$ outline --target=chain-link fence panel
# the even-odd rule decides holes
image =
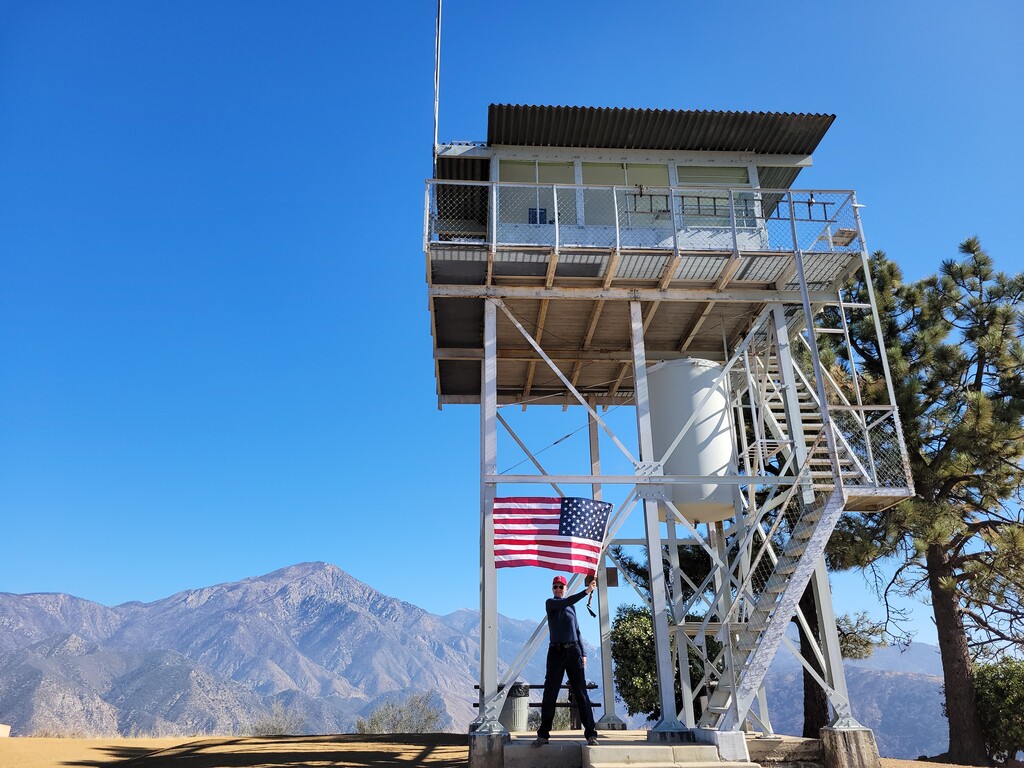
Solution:
[[[867,486],[878,485],[875,478],[874,461],[864,420],[864,412],[847,408],[842,409],[834,408],[830,410],[830,418],[835,427],[836,445],[844,484],[852,486]]]
[[[765,234],[766,247],[762,250],[775,251],[792,251],[794,247],[791,219],[792,213],[788,192],[767,190],[755,192],[753,196],[755,221],[757,229]]]
[[[582,190],[565,186],[555,186],[553,190],[554,206],[558,225],[567,231],[561,233],[560,243],[566,243],[565,235],[569,229],[576,227],[582,214],[583,204]]]
[[[671,191],[666,188],[635,187],[637,188],[615,188],[614,198],[619,229],[619,237],[620,247],[627,248],[656,249],[674,249],[674,239],[671,203]]]
[[[554,190],[553,186],[495,184],[498,214],[496,232],[496,243],[506,245],[535,245],[554,246],[556,242],[555,237],[555,208]]]
[[[436,182],[429,187],[428,202],[428,242],[477,242],[486,240],[488,235],[489,185]]]
[[[870,426],[868,432],[875,462],[876,476],[876,485],[884,487],[912,487],[912,479],[909,473],[907,452],[896,422],[897,414],[891,410],[886,416]]]
[[[907,455],[896,424],[896,412],[869,408],[847,408],[830,410],[830,416],[837,430],[837,448],[844,475],[844,484],[854,487],[910,487],[911,481],[907,469]]]
[[[731,251],[737,246],[733,230],[732,193],[726,189],[676,189],[674,193],[674,219],[677,229],[677,240],[681,249],[688,250]]]
[[[852,194],[845,192],[801,192],[793,192],[793,206],[797,225],[799,246],[803,251],[828,253],[843,252],[859,252],[861,244],[854,214]]]
[[[616,203],[613,187],[589,187],[581,189],[583,217],[582,225],[576,234],[574,245],[613,248],[618,248]]]

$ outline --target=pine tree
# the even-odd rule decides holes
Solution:
[[[838,532],[845,560],[833,566],[867,565],[885,557],[898,556],[902,562],[890,587],[907,595],[926,590],[932,604],[942,660],[950,738],[949,750],[940,759],[970,765],[988,765],[976,703],[972,660],[977,654],[1024,647],[1024,517],[1008,503],[1024,484],[1024,276],[999,273],[976,237],[960,244],[961,259],[945,261],[936,276],[905,285],[899,268],[880,251],[871,260],[872,277],[916,492],[915,497],[886,513],[845,517]],[[872,377],[868,383],[876,392],[884,386],[875,335],[854,329],[855,353]],[[866,285],[856,286],[854,300],[865,300]]]

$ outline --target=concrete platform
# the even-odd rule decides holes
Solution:
[[[650,744],[646,730],[619,730],[599,732],[600,745],[595,747],[587,746],[580,731],[553,732],[548,744],[538,748],[530,746],[535,738],[534,732],[514,733],[504,749],[504,768],[761,768],[757,763],[750,762],[738,763],[721,761],[716,747],[705,744],[676,744],[670,745]],[[773,748],[761,751],[777,753],[780,740],[772,740]],[[748,736],[748,741],[757,740]]]

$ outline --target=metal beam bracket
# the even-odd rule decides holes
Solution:
[[[665,485],[641,484],[636,487],[636,491],[639,498],[646,501],[666,501],[667,497]]]
[[[635,473],[639,476],[658,476],[663,475],[663,464],[660,462],[646,461],[639,461],[634,463]]]

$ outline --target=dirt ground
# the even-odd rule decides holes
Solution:
[[[464,734],[431,734],[427,735],[385,736],[348,735],[327,736],[166,739],[98,739],[14,738],[0,739],[0,768],[57,768],[61,767],[96,768],[119,766],[134,768],[298,768],[302,766],[342,766],[346,768],[410,768],[414,766],[430,766],[434,768],[461,768],[467,764],[468,756],[467,740]]]
[[[417,765],[438,768],[463,768],[467,765],[468,751],[465,734],[432,734],[428,735],[386,736],[349,735],[253,738],[128,739],[0,738],[0,768],[105,768],[113,766],[124,768],[298,768],[306,766],[340,766],[344,768],[412,768]],[[951,765],[882,758],[882,768],[959,768]]]

